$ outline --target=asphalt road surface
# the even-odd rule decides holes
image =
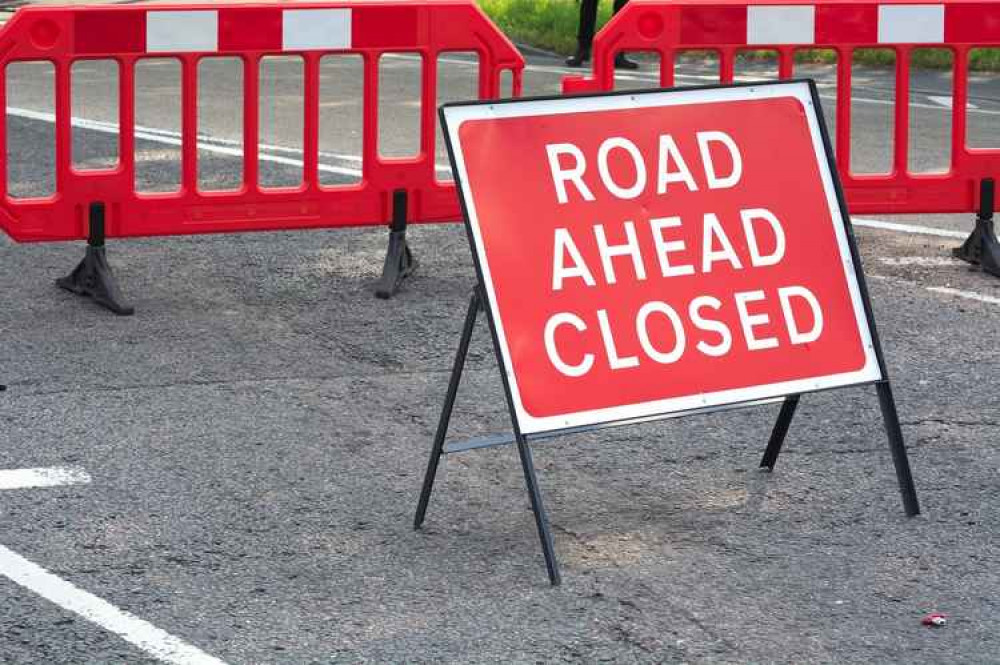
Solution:
[[[409,235],[421,269],[391,302],[371,297],[387,243],[384,229],[165,238],[110,243],[109,256],[138,314],[121,319],[53,287],[82,255],[80,244],[17,245],[0,238],[0,383],[0,469],[67,468],[74,482],[0,491],[0,663],[295,663],[414,662],[989,663],[999,651],[1000,393],[1000,281],[949,258],[973,220],[965,214],[888,220],[925,228],[905,232],[859,226],[857,231],[924,513],[904,518],[873,388],[859,388],[805,397],[775,473],[755,470],[778,408],[771,406],[567,437],[535,447],[536,462],[563,566],[563,587],[548,586],[516,453],[507,447],[447,458],[423,531],[411,531],[412,516],[474,273],[461,225],[414,228]],[[43,66],[27,65],[9,74],[10,183],[19,197],[53,190],[51,82]],[[179,171],[177,65],[149,62],[139,76],[138,186],[150,192],[175,188]],[[205,188],[237,187],[240,175],[239,66],[222,60],[204,64],[200,170]],[[300,65],[280,58],[264,67],[261,165],[270,184],[294,184],[300,176]],[[323,66],[323,174],[330,183],[357,179],[360,115],[357,61],[331,57]],[[74,156],[85,168],[115,161],[115,72],[104,62],[81,63],[74,85]],[[478,328],[453,420],[455,436],[505,431],[509,424],[488,333]],[[888,165],[892,91],[888,70],[858,69],[854,114],[856,170],[878,170]],[[918,71],[913,78],[914,165],[940,169],[946,154],[951,84],[947,74]],[[385,61],[383,153],[412,153],[420,70],[416,59],[402,55]],[[977,76],[968,114],[974,145],[1000,147],[1000,79]],[[442,101],[474,95],[475,63],[453,54],[442,69]],[[525,92],[555,94],[566,70],[554,59],[531,57]],[[642,72],[619,77],[621,86],[649,87],[656,80],[646,60]],[[710,80],[711,66],[691,60],[678,83]],[[12,578],[79,603],[74,610],[52,603]],[[926,629],[920,619],[933,610],[949,615],[947,627]],[[814,66],[825,100],[833,93],[830,67]],[[767,65],[755,64],[742,75],[760,78]],[[66,589],[33,565],[74,586]]]

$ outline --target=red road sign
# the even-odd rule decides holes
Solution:
[[[519,426],[524,434],[676,414],[879,380],[882,376],[849,239],[849,231],[828,156],[814,96],[806,81],[779,84],[445,106],[443,113],[470,232]]]

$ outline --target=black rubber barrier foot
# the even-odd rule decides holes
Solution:
[[[105,248],[88,246],[84,258],[68,277],[59,278],[56,282],[59,287],[76,294],[91,298],[95,302],[116,314],[126,316],[134,314],[134,307],[125,303],[121,290],[106,259]]]
[[[980,209],[977,216],[975,228],[969,238],[964,242],[962,246],[954,249],[953,254],[958,258],[975,265],[979,265],[985,272],[1000,277],[1000,242],[997,237],[994,225],[995,183],[994,179],[985,179],[981,182],[980,197]]]
[[[414,273],[418,265],[406,240],[408,198],[406,190],[396,190],[393,195],[393,220],[390,229],[389,243],[382,274],[375,291],[377,297],[381,299],[389,299],[398,291],[404,279]]]
[[[90,206],[90,225],[88,242],[85,257],[68,276],[57,279],[56,283],[59,287],[76,294],[91,298],[96,303],[118,315],[127,316],[134,314],[134,307],[126,303],[121,289],[106,258],[106,249],[104,245],[104,203],[95,203]]]

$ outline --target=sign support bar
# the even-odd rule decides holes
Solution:
[[[800,399],[800,395],[790,395],[783,403],[763,457],[760,464],[760,468],[772,471],[779,455]]]
[[[481,287],[477,285],[470,299],[464,325],[429,460],[414,520],[414,529],[419,531],[424,521],[441,457],[445,454],[495,445],[499,445],[492,436],[481,445],[460,446],[449,449],[445,449],[445,441],[465,362],[479,313],[484,303]],[[554,587],[562,582],[559,566],[555,553],[554,542],[538,483],[529,442],[518,429],[515,421],[513,439],[516,443],[550,581]],[[509,442],[510,438],[505,436],[503,443]]]
[[[414,521],[414,530],[419,529],[423,524],[441,456],[444,454],[444,444],[464,366],[481,303],[478,286],[470,299],[462,334],[455,359],[430,456]]]
[[[910,517],[918,515],[920,510],[896,407],[890,383],[887,379],[881,381],[876,384],[877,391],[886,431],[906,514]]]
[[[897,412],[889,381],[883,380],[875,384],[885,425],[886,431],[906,514],[911,517],[920,514],[919,505]],[[760,468],[769,471],[773,471],[800,399],[801,395],[793,395],[786,398],[783,404],[766,449],[760,464]]]

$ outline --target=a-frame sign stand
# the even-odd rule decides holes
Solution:
[[[551,584],[560,585],[561,578],[554,548],[554,542],[538,484],[529,441],[519,430],[517,420],[514,416],[506,376],[504,380],[508,406],[511,410],[513,434],[479,438],[450,446],[444,445],[466,358],[479,313],[485,303],[481,287],[477,285],[471,296],[460,341],[431,452],[414,521],[414,528],[419,529],[423,524],[441,457],[446,454],[516,443],[533,512]]]
[[[560,584],[559,565],[532,458],[531,443],[556,436],[783,401],[760,465],[764,470],[773,470],[803,394],[874,384],[906,514],[914,517],[920,510],[885,361],[856,244],[814,83],[807,80],[557,98],[450,104],[442,108],[441,116],[479,281],[470,300],[416,511],[413,528],[423,525],[438,469],[443,455],[496,446],[516,444],[551,584]],[[687,372],[671,377],[673,358],[640,336],[643,352],[655,361],[642,367],[635,357],[629,374],[587,373],[595,369],[594,354],[572,366],[553,362],[554,328],[565,324],[577,341],[587,324],[571,310],[601,306],[602,335],[606,335],[608,311],[644,303],[677,316],[665,300],[694,302],[701,277],[650,286],[645,277],[600,283],[582,278],[582,257],[573,258],[574,276],[589,290],[572,302],[554,277],[553,263],[537,259],[552,251],[554,227],[571,239],[574,232],[586,234],[593,219],[637,219],[633,196],[619,187],[616,197],[585,197],[588,213],[566,212],[548,189],[521,184],[545,182],[550,173],[524,157],[527,149],[537,156],[547,148],[576,150],[575,167],[566,166],[550,151],[548,165],[554,182],[582,178],[584,153],[571,140],[593,147],[596,132],[607,132],[607,152],[623,149],[621,112],[641,112],[652,127],[670,127],[673,132],[696,131],[709,114],[714,130],[729,113],[733,146],[742,140],[757,165],[770,165],[774,141],[786,141],[785,150],[795,149],[804,168],[785,170],[786,189],[760,190],[778,213],[771,218],[800,260],[784,268],[779,262],[761,263],[773,276],[781,271],[783,282],[769,282],[781,297],[781,283],[806,291],[812,285],[834,314],[825,320],[821,309],[814,309],[812,338],[803,340],[803,328],[790,329],[782,358],[797,357],[795,367],[782,373],[750,357],[762,348],[778,348],[778,342],[750,351],[751,327],[761,320],[743,310],[742,324],[730,317],[727,331],[741,325],[746,342],[741,361],[755,367],[746,377],[713,383],[704,358],[692,359]],[[511,421],[511,433],[448,444],[446,438],[468,351],[480,310],[485,310]],[[715,292],[765,299],[764,291],[735,293],[747,287],[747,272],[715,284]],[[668,224],[707,209],[675,202],[655,213],[677,215],[655,221]],[[673,251],[684,243],[664,244],[645,248],[650,256]],[[740,108],[750,108],[761,124],[746,127]],[[637,386],[647,401],[619,396]],[[733,345],[721,353],[702,353],[732,361]],[[787,322],[792,307],[783,299],[781,307]],[[704,104],[717,104],[718,113],[706,114]],[[676,381],[673,393],[660,392],[669,381]],[[558,375],[537,358],[545,358],[563,374]],[[764,205],[758,195],[747,196],[754,206]],[[783,228],[779,216],[799,222]],[[802,189],[793,198],[786,195],[787,187]],[[825,271],[813,267],[833,258]],[[676,332],[674,345],[681,349],[681,332]],[[525,406],[530,391],[534,411]],[[632,239],[638,257],[640,240]],[[528,318],[524,312],[549,316]]]

